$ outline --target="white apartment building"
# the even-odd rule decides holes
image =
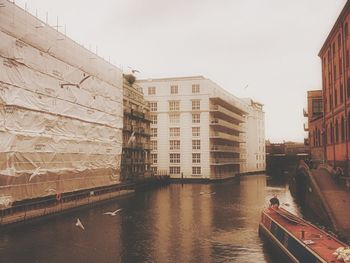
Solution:
[[[246,120],[243,124],[245,131],[242,135],[244,143],[241,146],[245,148],[244,153],[242,156],[246,161],[241,167],[243,173],[252,172],[266,171],[265,141],[265,114],[263,111],[263,105],[249,98],[245,98],[241,100],[246,103],[246,111],[249,113],[245,116]]]
[[[149,103],[151,116],[151,148],[152,170],[157,174],[169,174],[173,178],[207,179],[212,180],[232,177],[241,171],[240,166],[246,161],[241,157],[245,150],[242,146],[242,134],[244,130],[243,124],[246,119],[246,104],[238,98],[227,92],[212,81],[201,76],[140,80],[136,82],[143,90],[145,98]]]

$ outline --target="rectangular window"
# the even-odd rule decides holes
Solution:
[[[200,136],[200,127],[192,127],[192,135],[193,137],[197,137]]]
[[[180,167],[176,166],[174,167],[170,166],[172,167],[169,167],[169,173],[172,175],[179,175],[180,173]]]
[[[150,129],[151,133],[151,137],[157,137],[157,128],[152,128]]]
[[[192,163],[200,163],[200,153],[192,153]]]
[[[151,157],[151,161],[153,164],[157,164],[157,154],[153,154],[152,152]]]
[[[157,141],[153,140],[152,142],[151,140],[151,150],[157,150]]]
[[[192,149],[195,150],[200,150],[200,140],[192,140]]]
[[[157,112],[157,102],[149,102],[150,110],[151,111],[155,112],[156,110]]]
[[[200,93],[200,85],[198,84],[192,84],[192,93]]]
[[[200,123],[200,114],[199,114],[195,113],[197,114],[192,114],[192,123]]]
[[[170,145],[169,149],[172,150],[180,150],[180,140],[170,140],[169,143],[169,147]]]
[[[156,87],[148,87],[148,95],[152,95],[156,94]]]
[[[180,128],[169,128],[169,131],[170,137],[179,137],[180,135]]]
[[[151,167],[151,170],[154,175],[157,175],[157,167]]]
[[[171,92],[169,93],[174,94],[178,94],[178,86],[176,85],[172,85],[170,88],[170,89]]]
[[[157,115],[151,115],[151,120],[152,124],[157,124]]]
[[[170,161],[170,163],[180,163],[180,154],[178,153],[170,153],[169,157]]]
[[[180,109],[180,101],[169,101],[169,111],[179,111]]]
[[[192,100],[192,110],[200,110],[200,100]]]
[[[178,114],[169,114],[169,120],[170,124],[179,124],[180,122],[180,115]]]
[[[192,167],[192,175],[197,176],[195,175],[200,175],[201,173],[201,167]]]

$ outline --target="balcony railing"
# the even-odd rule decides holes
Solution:
[[[241,158],[211,158],[211,165],[219,165],[236,164],[240,164],[245,162],[245,160]]]
[[[223,139],[232,141],[237,142],[243,142],[243,140],[238,136],[225,133],[216,131],[211,131],[210,134],[210,138],[215,139]]]
[[[303,115],[304,117],[308,117],[308,113],[306,109],[304,107],[303,110]]]
[[[218,112],[224,114],[241,122],[245,122],[245,117],[243,117],[243,116],[233,112],[219,105],[211,105],[210,107],[210,111],[213,112]]]
[[[228,128],[236,131],[243,132],[244,132],[244,131],[243,127],[240,126],[223,120],[221,119],[216,118],[212,118],[210,122],[210,125],[216,125]]]
[[[210,148],[211,151],[216,152],[228,152],[245,153],[246,151],[246,149],[244,148],[231,146],[219,145],[212,145]]]

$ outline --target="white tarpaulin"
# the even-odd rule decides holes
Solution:
[[[9,205],[16,201],[50,195],[54,192],[61,193],[114,184],[119,180],[122,143],[123,109],[122,71],[42,22],[11,2],[0,0],[0,161],[0,199],[6,199]]]

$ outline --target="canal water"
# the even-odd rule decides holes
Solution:
[[[287,183],[277,182],[263,175],[242,177],[240,182],[236,181],[214,184],[175,184],[162,188],[145,192],[140,192],[120,200],[116,200],[93,207],[86,208],[14,228],[0,233],[0,262],[13,263],[21,262],[59,263],[82,262],[203,262],[268,262],[281,263],[281,258],[258,236],[258,226],[261,211],[268,203],[273,194],[277,194],[284,207],[294,213],[299,214],[299,209],[290,194]],[[121,209],[115,216],[104,215],[105,212]],[[78,217],[84,226],[85,230],[78,228],[75,223]]]

